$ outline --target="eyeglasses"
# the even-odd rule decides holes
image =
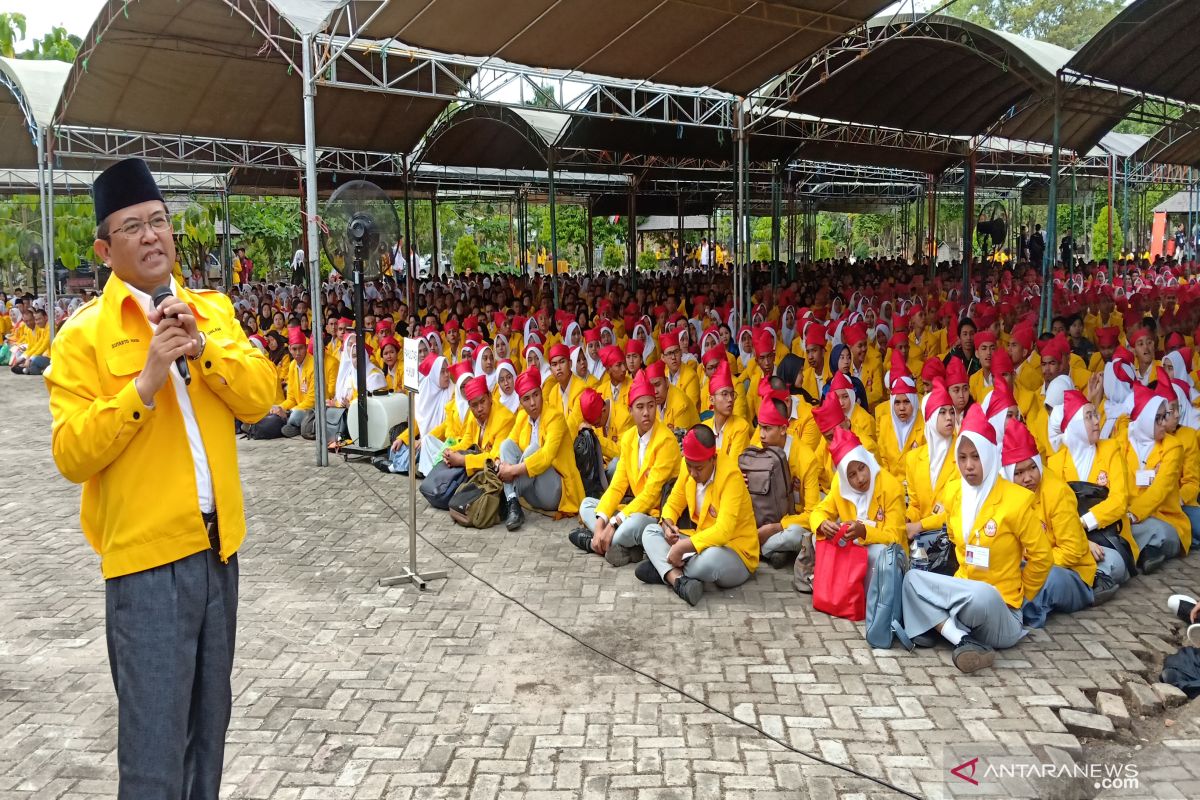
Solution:
[[[1168,418],[1169,413],[1164,412],[1156,414],[1155,419],[1155,424],[1164,424]]]
[[[132,220],[117,228],[112,231],[128,238],[134,238],[140,235],[147,225],[153,233],[159,234],[168,231],[171,227],[171,222],[168,216],[160,213],[152,216],[147,220]]]

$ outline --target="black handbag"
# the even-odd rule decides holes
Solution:
[[[911,562],[911,568],[949,576],[953,576],[958,568],[957,554],[955,548],[948,535],[947,529],[943,526],[939,529],[922,532],[915,537],[914,544],[919,548],[924,549],[926,555],[925,559],[913,558]]]
[[[1089,541],[1106,548],[1114,550],[1120,554],[1130,577],[1138,574],[1131,547],[1121,535],[1121,522],[1117,521],[1105,527],[1086,532]],[[1081,516],[1087,513],[1095,506],[1108,498],[1109,492],[1108,488],[1088,481],[1071,481],[1067,483],[1076,495],[1078,513]]]
[[[586,497],[600,498],[605,490],[603,466],[603,460],[597,436],[592,430],[584,429],[579,431],[573,443],[573,448],[576,466],[583,484]]]

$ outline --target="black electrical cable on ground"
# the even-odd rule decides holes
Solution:
[[[883,779],[870,775],[852,767],[830,761],[818,755],[801,750],[755,724],[742,720],[696,696],[610,654],[599,649],[551,620],[546,618],[520,600],[508,594],[448,554],[418,531],[417,537],[441,556],[487,588],[520,608],[539,621],[604,659],[683,697],[737,724],[750,729],[787,750],[827,766],[840,770],[894,791],[915,800],[921,800],[921,796],[902,788]],[[388,508],[402,521],[403,516],[372,483],[363,477],[362,471],[352,468],[354,475]]]

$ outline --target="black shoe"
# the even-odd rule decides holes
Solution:
[[[971,673],[992,666],[995,659],[995,653],[994,649],[967,636],[963,638],[955,648],[952,657],[955,665],[962,673]]]
[[[628,547],[612,543],[609,547],[605,554],[606,561],[613,567],[620,567],[632,563],[640,562],[644,557],[644,551],[640,545]]]
[[[776,551],[766,556],[765,560],[772,568],[781,570],[790,567],[798,554],[796,552]]]
[[[692,606],[696,606],[699,602],[703,594],[703,583],[697,579],[685,577],[681,575],[677,578],[673,588],[676,594],[687,602]]]
[[[1166,558],[1157,547],[1150,546],[1141,551],[1137,564],[1139,571],[1145,574],[1151,574],[1159,569],[1165,563]]]
[[[931,648],[935,647],[938,641],[942,637],[936,632],[932,630],[910,638],[914,647],[927,648]]]
[[[389,474],[392,474],[391,467],[391,463],[389,459],[382,457],[373,457],[370,462],[373,466],[381,472]]]
[[[1114,597],[1120,585],[1104,572],[1097,572],[1094,578],[1093,585],[1093,606],[1097,606],[1101,605]]]
[[[512,498],[508,504],[508,509],[505,518],[505,525],[508,531],[515,531],[522,527],[525,522],[525,516],[518,498]]]
[[[281,435],[286,438],[293,438],[296,436],[300,435],[301,431],[300,427],[286,423],[281,429]]]
[[[663,585],[665,582],[651,560],[645,560],[637,564],[635,571],[635,577],[641,582],[652,585]]]
[[[581,526],[573,530],[568,534],[568,538],[571,544],[572,544],[582,551],[588,553],[592,553],[592,544],[593,534],[585,527]]]

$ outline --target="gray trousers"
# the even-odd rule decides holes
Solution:
[[[950,619],[957,628],[967,631],[976,641],[1001,650],[1013,646],[1028,633],[1022,626],[1020,613],[1008,607],[998,590],[990,584],[983,581],[958,578],[919,570],[910,570],[905,576],[902,597],[904,628],[910,638],[921,635]]]
[[[642,535],[646,527],[654,523],[654,518],[645,514],[635,513],[625,517],[614,533],[612,543],[626,547],[633,547],[641,544]],[[590,531],[594,529],[597,519],[595,512],[600,500],[595,498],[585,498],[580,505],[579,518],[583,526]]]
[[[235,645],[238,592],[238,565],[236,555],[223,565],[214,551],[206,550],[169,564],[106,581],[106,627],[109,661],[118,700],[118,734],[119,800],[218,800],[226,734],[231,715],[231,674]]]
[[[797,553],[801,552],[806,541],[811,541],[812,535],[808,530],[799,525],[790,525],[767,539],[761,546],[761,554],[765,557],[776,552]]]
[[[1116,584],[1122,584],[1128,581],[1130,577],[1123,558],[1119,552],[1111,548],[1103,547],[1104,557],[1102,561],[1097,561],[1097,572],[1107,574]]]
[[[605,470],[608,482],[611,482],[615,474],[619,461],[619,458],[614,458],[610,463],[606,470]]]
[[[731,549],[723,547],[709,547],[684,562],[683,575],[707,583],[713,583],[722,589],[736,587],[746,582],[751,574],[738,554]],[[670,546],[666,541],[661,526],[656,523],[647,526],[642,535],[642,545],[648,558],[663,578],[673,568],[668,559]]]
[[[536,477],[523,476],[504,486],[506,497],[510,500],[518,496],[525,499],[532,507],[545,511],[557,511],[562,493],[562,478],[555,469],[551,468]],[[523,452],[511,439],[506,439],[500,446],[500,459],[502,463],[513,465],[522,463],[529,456],[538,451],[538,446],[532,445]]]
[[[1131,525],[1131,533],[1140,550],[1144,551],[1151,547],[1156,548],[1165,558],[1172,558],[1178,556],[1183,548],[1178,533],[1172,525],[1155,517],[1151,517]]]
[[[291,410],[288,415],[286,422],[286,424],[298,427],[302,425],[307,411],[297,408]]]

